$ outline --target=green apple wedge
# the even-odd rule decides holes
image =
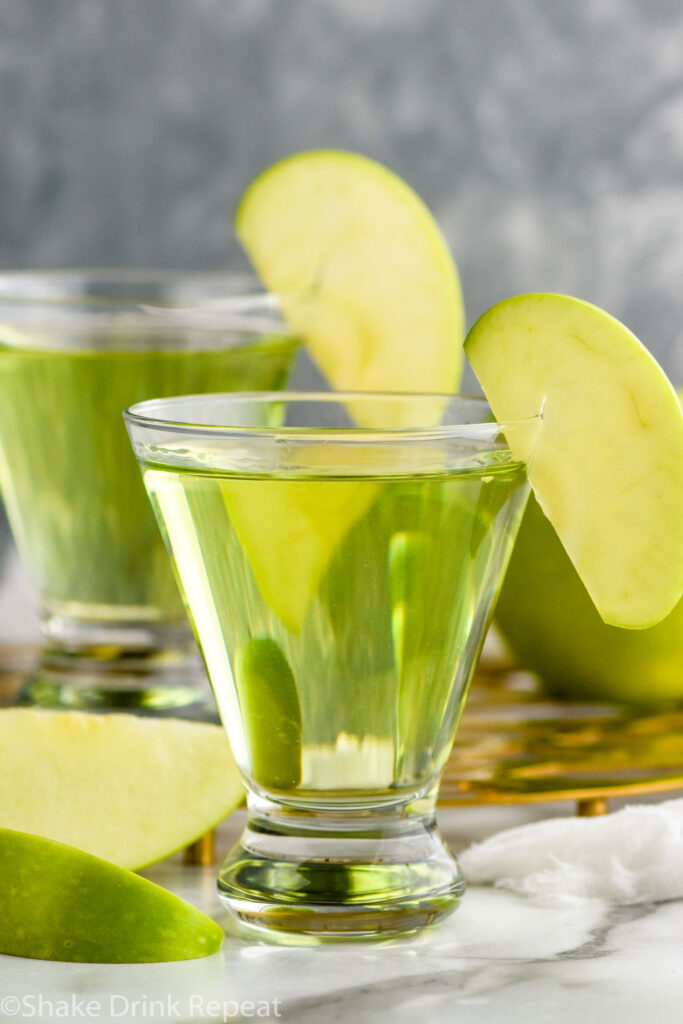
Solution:
[[[301,736],[302,721],[296,681],[283,652],[271,637],[252,637],[240,652],[235,673],[250,754],[249,760],[256,783],[270,791],[294,789],[300,783],[302,747]]]
[[[247,189],[237,209],[234,230],[267,288],[281,297],[285,314],[332,387],[339,391],[375,391],[452,392],[458,390],[463,360],[464,311],[458,274],[442,234],[424,203],[405,182],[381,165],[359,154],[336,151],[313,151],[295,154],[264,171]]]
[[[288,483],[281,481],[259,481],[256,487],[249,481],[225,481],[220,484],[223,499],[236,531],[249,555],[250,564],[261,593],[271,609],[292,633],[299,634],[312,598],[336,548],[350,528],[364,513],[376,495],[378,489],[351,481],[343,483],[297,480]]]
[[[497,605],[496,618],[498,626],[508,644],[524,666],[538,674],[548,692],[566,698],[579,698],[645,704],[683,700],[683,598],[663,621],[648,629],[629,631],[603,623],[550,523],[532,497],[526,510]],[[683,392],[678,391],[679,402],[683,402]]]
[[[285,316],[335,391],[454,392],[459,387],[463,358],[464,311],[458,274],[439,228],[420,198],[396,175],[367,157],[340,151],[309,151],[292,156],[265,170],[246,190],[235,215],[235,232],[267,288],[280,296]],[[265,485],[243,502],[243,491],[250,489],[236,481],[224,485],[224,500],[266,601],[292,632],[299,633],[316,589],[340,541],[375,498],[378,490],[351,482],[344,488],[294,482],[286,495],[281,483],[276,487],[283,514],[279,514]],[[404,409],[392,405],[395,422],[387,418],[388,406],[365,406],[365,413],[351,401],[346,407],[360,426],[407,426]],[[438,419],[441,409],[427,402],[418,415]]]
[[[0,827],[32,833],[68,844],[126,868],[137,869],[164,858],[191,843],[226,817],[243,800],[243,787],[225,732],[220,726],[170,719],[153,719],[124,714],[98,715],[75,711],[54,711],[32,708],[13,708],[0,711]]]
[[[179,961],[208,956],[220,950],[224,935],[219,925],[206,915],[180,898],[138,875],[70,846],[37,836],[0,828],[0,953],[37,959],[84,963],[145,963]]]
[[[465,343],[466,353],[499,423],[543,415],[532,449],[523,450],[516,437],[509,438],[513,454],[527,462],[530,483],[541,508],[555,529],[602,619],[613,626],[650,627],[668,615],[683,593],[683,416],[675,391],[652,356],[623,324],[590,303],[563,295],[531,294],[508,299],[492,307],[472,326]]]

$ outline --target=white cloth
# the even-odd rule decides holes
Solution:
[[[683,897],[683,798],[654,805],[631,806],[604,816],[551,819],[506,830],[466,850],[459,858],[466,879],[473,884],[491,884],[526,895],[548,904],[572,903],[584,898],[601,898],[618,904],[629,904],[664,901]]]

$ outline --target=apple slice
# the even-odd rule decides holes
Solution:
[[[293,634],[300,634],[313,597],[337,547],[353,524],[361,517],[377,494],[377,488],[368,483],[352,481],[339,482],[291,480],[271,481],[226,480],[221,485],[223,498],[234,526],[247,552],[254,577],[267,604]]]
[[[492,307],[472,326],[465,343],[466,353],[499,423],[542,414],[543,420],[532,451],[517,437],[508,437],[514,456],[527,462],[529,478],[538,502],[555,529],[605,623],[626,627],[647,627],[661,620],[671,611],[683,592],[683,415],[674,390],[656,361],[623,324],[590,303],[563,295],[531,294],[508,299]]]
[[[242,801],[243,787],[225,732],[220,726],[170,719],[142,718],[127,714],[98,715],[74,711],[53,711],[31,708],[14,708],[0,711],[0,827],[33,833],[71,845],[124,867],[137,869],[161,859],[186,846],[226,817]]]
[[[221,948],[224,932],[212,919],[178,897],[151,882],[115,865],[70,846],[40,837],[0,828],[0,876],[3,882],[0,892],[0,953],[37,959],[85,963],[143,963],[177,961],[212,955]]]
[[[418,196],[398,177],[370,159],[348,152],[316,151],[294,155],[267,169],[247,189],[236,212],[235,230],[267,288],[280,296],[285,315],[334,389],[352,391],[450,392],[457,390],[461,376],[464,316],[459,277],[439,228]],[[251,494],[249,483],[231,482],[225,489],[225,501],[249,558],[264,599],[292,632],[299,633],[320,580],[341,540],[378,493],[366,484],[290,484],[272,484],[272,502],[263,483],[260,502]],[[437,423],[443,404],[425,401],[419,408],[403,406],[348,401],[347,408],[359,426],[407,426],[415,420]]]
[[[271,637],[252,637],[240,652],[237,661],[236,680],[250,755],[251,772],[257,784],[271,791],[293,789],[299,784],[301,777],[301,737],[302,727],[300,703],[293,673],[279,645]]]
[[[535,501],[531,500],[527,506],[496,609],[496,621],[505,639],[523,664],[542,678],[545,689],[561,697],[648,704],[666,701],[683,701],[683,599],[668,616],[651,629],[629,631],[605,624],[600,618],[555,532]],[[654,742],[668,742],[665,734],[654,738]],[[677,734],[671,731],[671,741],[678,743]],[[683,391],[678,391],[679,402],[683,403]]]
[[[457,271],[438,227],[422,201],[398,176],[368,158],[348,152],[315,151],[296,154],[267,169],[249,186],[237,209],[234,229],[267,288],[281,296],[284,312],[295,331],[303,335],[310,353],[335,390],[438,392],[457,391],[461,375],[464,320],[462,297]]]

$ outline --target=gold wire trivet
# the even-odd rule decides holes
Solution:
[[[577,801],[579,815],[601,814],[607,810],[607,798],[660,793],[683,788],[683,705],[641,707],[604,703],[558,701],[544,696],[535,677],[503,666],[483,665],[474,683],[440,787],[439,804],[445,806],[544,802],[568,800]]]

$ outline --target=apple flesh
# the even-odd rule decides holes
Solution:
[[[220,950],[224,931],[210,918],[173,894],[131,872],[67,845],[17,831],[0,829],[0,953],[37,959],[87,963],[148,963],[186,960],[210,955]]]
[[[418,196],[396,175],[368,158],[348,152],[316,151],[299,153],[272,166],[257,177],[244,194],[235,216],[235,231],[267,288],[280,296],[285,315],[306,346],[330,385],[337,391],[453,392],[459,387],[463,358],[464,312],[458,273],[438,226]]]
[[[243,786],[225,733],[220,726],[170,719],[146,719],[127,714],[98,715],[74,711],[54,711],[32,708],[13,708],[0,711],[0,826],[49,838],[78,848],[123,867],[137,869],[164,858],[191,843],[227,816],[243,799]]]
[[[529,480],[541,508],[551,522],[603,620],[617,627],[652,627],[670,613],[683,594],[683,415],[673,388],[651,355],[623,324],[591,304],[560,294],[521,295],[495,305],[476,322],[465,342],[466,353],[500,424],[542,414],[542,421],[531,444],[521,435],[507,437],[514,455],[527,463]]]
[[[362,516],[376,496],[378,490],[365,482],[347,481],[342,483],[319,480],[309,483],[304,480],[256,481],[232,480],[221,483],[223,499],[234,528],[246,550],[255,579],[267,604],[293,634],[300,634],[312,599],[337,547],[352,525]]]
[[[235,232],[268,290],[279,296],[285,316],[332,387],[338,391],[453,392],[459,387],[463,359],[464,311],[458,273],[436,222],[415,192],[392,172],[366,157],[347,152],[313,151],[296,154],[263,171],[245,191],[235,215]],[[232,481],[224,486],[224,500],[265,601],[292,633],[300,632],[319,582],[342,539],[378,493],[366,484],[317,482],[313,485],[259,482],[257,501],[248,482]],[[347,401],[348,413],[361,426],[387,427],[438,422],[442,406],[426,400],[423,406]]]

